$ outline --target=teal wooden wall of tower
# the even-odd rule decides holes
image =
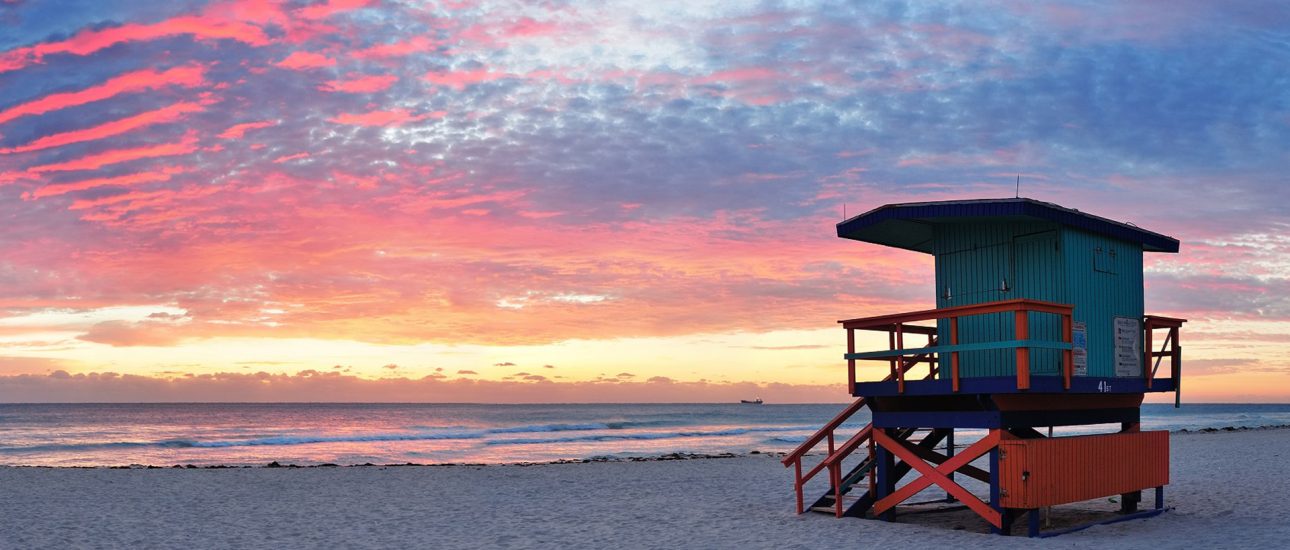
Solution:
[[[942,308],[1022,298],[1074,305],[1074,321],[1084,327],[1087,369],[1080,374],[1092,376],[1116,376],[1115,343],[1115,318],[1139,320],[1144,313],[1141,245],[1049,222],[1011,222],[986,218],[939,224],[933,230],[932,252],[935,258],[936,308]],[[1010,312],[961,319],[959,329],[960,343],[979,343],[1012,340],[1015,325]],[[1011,349],[963,352],[959,369],[962,377],[1015,376],[1015,355]],[[1031,339],[1061,341],[1060,320],[1054,315],[1030,313],[1029,322]],[[1031,373],[1038,375],[1059,374],[1062,360],[1060,350],[1036,349],[1031,352]],[[948,356],[942,356],[941,377],[948,376]],[[1139,360],[1132,373],[1121,370],[1121,376],[1141,376]],[[948,334],[948,320],[938,322],[939,334]]]

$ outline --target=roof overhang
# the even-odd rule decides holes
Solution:
[[[1053,204],[1026,198],[968,200],[889,204],[851,218],[837,224],[837,233],[839,237],[932,254],[932,241],[935,225],[991,221],[1045,221],[1141,245],[1143,251],[1175,253],[1179,251],[1179,241],[1171,237],[1139,228],[1131,224],[1119,222]]]

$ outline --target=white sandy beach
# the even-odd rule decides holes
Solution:
[[[1005,538],[952,528],[955,521],[910,515],[896,523],[793,513],[791,474],[774,456],[756,455],[722,459],[511,466],[481,466],[194,469],[88,469],[0,468],[0,548],[21,548],[811,548],[890,545],[900,548],[944,547],[1151,548],[1283,548],[1290,539],[1286,499],[1290,486],[1282,470],[1290,452],[1290,430],[1253,431],[1173,435],[1172,478],[1165,499],[1173,510],[1158,517],[1096,527],[1050,539]]]

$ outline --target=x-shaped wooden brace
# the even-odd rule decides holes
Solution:
[[[920,472],[922,476],[897,490],[875,503],[873,512],[881,514],[935,483],[944,489],[987,521],[999,529],[1003,526],[1000,512],[991,507],[948,477],[949,475],[997,446],[1000,438],[998,430],[991,430],[990,435],[965,449],[936,468],[927,464],[903,443],[887,435],[884,429],[875,429],[872,433],[875,442]]]

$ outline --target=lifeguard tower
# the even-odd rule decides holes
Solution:
[[[839,237],[934,255],[936,309],[839,321],[847,333],[848,388],[856,400],[782,461],[795,469],[796,509],[891,520],[909,498],[934,485],[985,520],[996,533],[1009,534],[1016,519],[1028,514],[1030,536],[1055,535],[1040,530],[1039,508],[1119,495],[1120,511],[1110,522],[1153,515],[1164,511],[1163,489],[1169,480],[1169,432],[1139,430],[1140,408],[1146,392],[1179,392],[1181,357],[1179,330],[1185,320],[1144,314],[1143,253],[1177,253],[1178,240],[1134,226],[1036,200],[1019,198],[890,204],[838,223]],[[841,443],[835,433],[842,424],[867,406],[873,422]],[[856,365],[863,361],[886,362],[889,374],[881,382],[856,381]],[[1117,425],[1103,433],[1050,438],[1052,426]],[[804,507],[804,483],[827,470],[829,491]],[[887,350],[856,350],[859,331],[886,333]],[[956,475],[988,484],[989,498],[980,498],[956,482]],[[960,449],[954,443],[956,429],[986,435]],[[804,471],[803,459],[824,443],[824,460]],[[1154,508],[1138,511],[1143,489],[1154,489]],[[974,467],[971,462],[988,454],[988,468]],[[1168,376],[1159,371],[1163,358],[1170,358]],[[920,476],[901,486],[898,482],[914,471]]]

